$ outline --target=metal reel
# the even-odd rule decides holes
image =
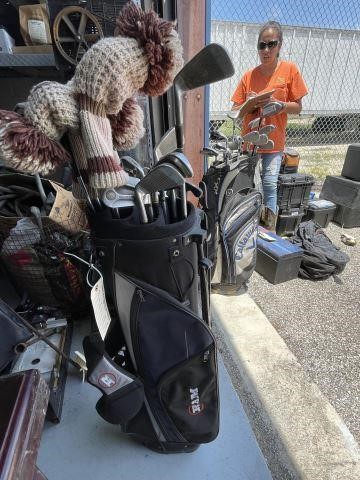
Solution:
[[[53,35],[56,46],[62,56],[71,64],[77,65],[84,53],[95,43],[100,39],[104,37],[101,26],[97,18],[87,10],[83,8],[75,6],[70,6],[61,10],[57,15],[53,24]]]

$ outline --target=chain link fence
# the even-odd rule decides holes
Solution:
[[[269,0],[245,0],[241,2],[234,0],[211,0],[211,41],[223,45],[228,51],[234,63],[235,74],[232,78],[210,87],[210,131],[216,129],[226,134],[232,134],[233,125],[226,115],[231,106],[231,97],[242,75],[249,69],[259,64],[256,47],[258,34],[261,25],[269,20],[277,20],[283,27],[283,44],[280,55],[282,59],[291,61],[297,64],[307,84],[310,93],[303,99],[303,110],[300,116],[289,116],[287,131],[287,145],[302,150],[311,152],[315,146],[328,145],[333,155],[343,158],[348,144],[360,142],[360,58],[359,54],[360,40],[360,9],[355,1],[332,0],[317,3],[308,1],[296,2],[280,0],[275,3]]]

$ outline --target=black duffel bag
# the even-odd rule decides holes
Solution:
[[[300,223],[296,233],[291,242],[298,245],[304,250],[303,258],[300,266],[299,275],[302,278],[316,280],[329,278],[332,275],[340,274],[344,269],[349,259],[348,255],[335,246],[328,237],[320,226],[312,220]]]

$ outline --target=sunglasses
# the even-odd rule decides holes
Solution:
[[[278,46],[279,42],[278,40],[272,40],[274,41],[264,42],[259,42],[258,46],[258,50],[265,50],[267,46],[270,50],[277,46]]]

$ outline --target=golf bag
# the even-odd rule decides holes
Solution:
[[[209,328],[208,262],[203,256],[203,246],[206,236],[202,223],[204,214],[188,203],[188,216],[183,220],[167,225],[161,212],[153,223],[139,224],[139,214],[135,206],[129,213],[129,217],[121,219],[112,219],[109,209],[89,214],[89,220],[105,283],[105,288],[115,309],[117,318],[109,330],[103,343],[97,334],[84,339],[84,350],[87,362],[89,382],[104,392],[96,407],[99,414],[110,423],[119,424],[124,432],[151,449],[164,453],[193,451],[202,443],[210,442],[217,437],[219,425],[219,404],[215,338]]]
[[[202,182],[203,187],[206,191],[206,195],[200,200],[208,219],[208,257],[213,262],[212,275],[212,285],[214,290],[229,294],[238,292],[246,283],[254,271],[256,260],[256,244],[262,197],[261,193],[254,188],[254,178],[255,170],[258,160],[258,156],[242,155],[239,162],[215,164],[209,168],[203,177]]]

